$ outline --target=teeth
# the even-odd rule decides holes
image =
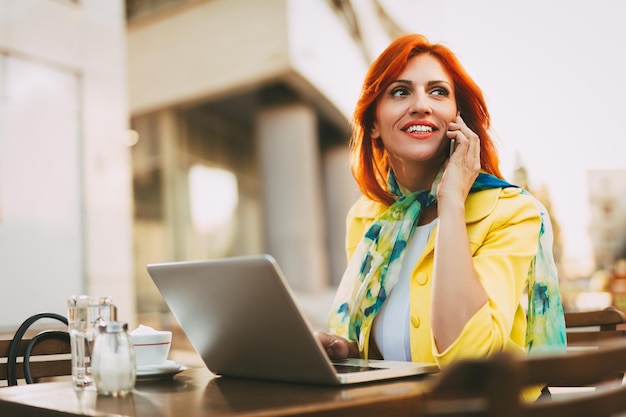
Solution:
[[[411,125],[406,131],[410,133],[416,133],[414,132],[425,133],[429,133],[433,131],[432,127],[428,126],[420,125]]]

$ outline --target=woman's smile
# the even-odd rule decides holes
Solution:
[[[411,121],[406,124],[402,129],[404,131],[409,134],[409,135],[418,139],[428,138],[435,132],[438,130],[435,125],[427,121]]]

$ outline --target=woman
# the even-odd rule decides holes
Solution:
[[[563,351],[565,346],[565,328],[551,248],[551,228],[545,209],[527,192],[502,180],[497,153],[490,133],[490,117],[481,91],[447,47],[430,43],[422,35],[406,35],[395,40],[374,62],[367,73],[355,111],[351,142],[352,172],[364,196],[350,209],[347,221],[347,248],[349,264],[340,284],[330,315],[330,333],[320,332],[316,334],[331,358],[365,357],[437,363],[441,367],[461,358],[485,356],[500,350],[546,352]],[[529,294],[529,311],[522,301],[526,287]]]

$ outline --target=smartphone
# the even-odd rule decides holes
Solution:
[[[456,147],[456,139],[452,138],[450,140],[450,150],[449,155],[451,156],[454,151]],[[460,115],[460,111],[458,111],[457,114],[457,119]]]
[[[454,151],[456,147],[456,140],[454,139],[450,139],[450,153],[449,151],[450,157]]]

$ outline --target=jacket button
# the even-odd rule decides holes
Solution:
[[[427,274],[423,272],[419,272],[416,276],[416,280],[418,284],[423,286],[424,285],[428,282],[428,276]]]
[[[420,324],[421,324],[421,320],[420,320],[419,316],[411,316],[411,323],[415,328],[419,328]]]

